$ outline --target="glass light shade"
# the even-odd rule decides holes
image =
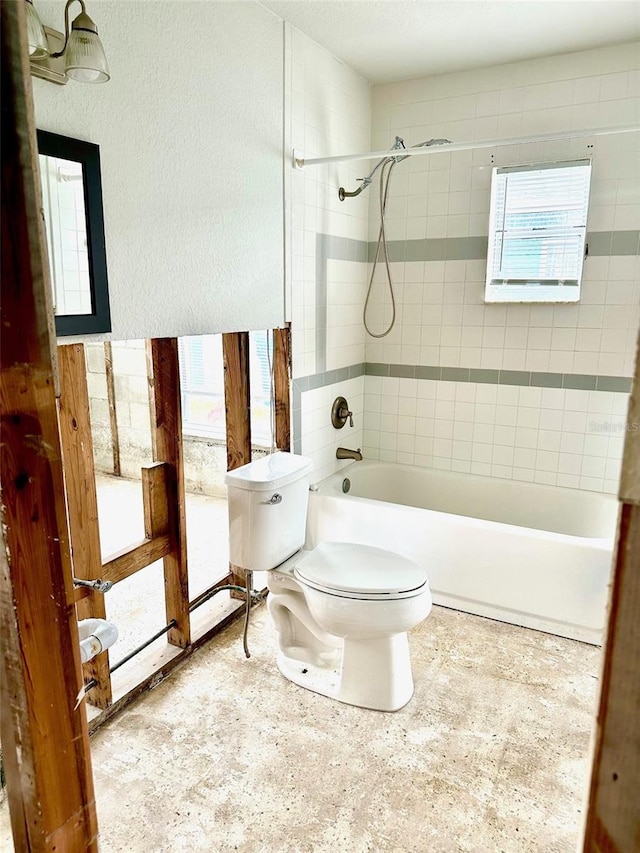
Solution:
[[[110,77],[106,56],[100,40],[97,34],[89,30],[72,28],[64,54],[66,66],[65,71],[67,76],[78,81],[88,83],[99,83],[108,81]]]
[[[28,45],[29,54],[32,59],[43,59],[49,55],[49,47],[46,35],[43,26],[35,9],[31,1],[27,0],[26,5],[26,14]]]

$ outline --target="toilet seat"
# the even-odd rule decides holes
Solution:
[[[328,594],[354,599],[386,601],[413,597],[422,593],[428,584],[426,572],[416,562],[395,553],[371,546],[348,543],[323,542],[310,552],[306,552],[294,568],[294,576],[300,583]]]

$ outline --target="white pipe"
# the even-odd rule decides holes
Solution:
[[[78,622],[78,629],[82,663],[86,663],[98,654],[112,646],[118,638],[118,629],[114,624],[106,620],[98,618],[91,618]]]
[[[577,138],[635,132],[640,131],[640,125],[624,125],[613,127],[598,128],[542,134],[537,136],[517,137],[493,140],[486,140],[408,148],[399,151],[387,150],[363,153],[311,158],[306,159],[300,156],[298,151],[294,150],[293,155],[293,164],[294,168],[337,162],[377,159],[394,156],[417,156],[447,152],[496,147],[510,145],[544,142]]]

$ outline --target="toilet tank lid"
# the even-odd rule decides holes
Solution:
[[[284,486],[308,475],[314,466],[312,460],[306,457],[286,452],[279,451],[232,470],[226,474],[225,482],[228,486],[255,491],[271,491]]]
[[[323,586],[327,589],[352,593],[387,594],[405,592],[420,588],[427,582],[427,576],[425,570],[413,560],[392,552],[372,546],[339,542],[323,542],[311,551],[306,553],[296,566],[295,573],[300,580]]]

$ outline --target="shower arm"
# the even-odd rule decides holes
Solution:
[[[394,161],[398,163],[407,158],[410,155],[397,155],[395,156],[390,153],[388,156],[383,157],[366,177],[357,179],[363,183],[354,191],[350,192],[345,190],[343,186],[338,189],[338,196],[340,201],[344,201],[347,197],[356,197],[372,183],[373,177],[379,168],[384,164],[390,161]],[[451,140],[447,139],[431,139],[412,146],[412,148],[427,147],[438,145],[451,144]],[[390,151],[406,149],[402,138],[396,136],[394,145]]]
[[[344,187],[340,187],[338,191],[339,200],[343,201],[348,197],[355,197],[362,193],[368,186],[372,182],[373,176],[381,165],[391,158],[382,158],[370,173],[366,177],[356,179],[362,182],[360,186],[356,190],[351,192],[344,189]]]
[[[340,187],[338,192],[339,200],[343,201],[348,197],[356,197],[372,183],[373,177],[377,171],[382,165],[390,160],[395,159],[397,163],[400,160],[391,156],[385,156],[378,162],[366,177],[356,179],[362,182],[360,186],[353,192],[346,191],[343,187]],[[406,147],[402,138],[396,136],[394,144],[391,151],[404,149]]]

